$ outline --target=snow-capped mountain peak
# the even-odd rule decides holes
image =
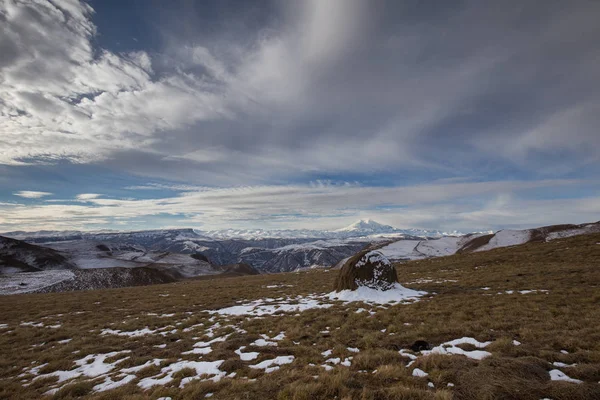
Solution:
[[[369,219],[361,219],[346,227],[336,230],[336,232],[358,232],[371,233],[388,233],[396,231],[392,226],[386,225],[381,224],[373,220]]]

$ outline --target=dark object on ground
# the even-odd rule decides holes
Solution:
[[[427,342],[423,340],[416,340],[410,347],[410,349],[415,352],[419,352],[425,350],[429,350],[431,349],[431,345]]]

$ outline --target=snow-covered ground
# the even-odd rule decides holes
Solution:
[[[22,273],[6,275],[0,275],[0,294],[4,294],[8,295],[12,294],[27,293],[33,292],[58,283],[74,278],[74,273],[69,270],[48,270],[46,271],[27,273]]]
[[[436,239],[414,240],[400,240],[379,249],[387,258],[394,260],[415,260],[434,257],[439,257],[452,255],[472,240],[484,234],[473,234],[468,236],[447,236]],[[501,247],[511,246],[525,243],[530,240],[531,234],[530,230],[517,231],[519,230],[503,230],[498,232],[490,239],[489,243],[474,250],[477,251],[483,251]]]
[[[260,299],[221,309],[167,314],[158,312],[145,314],[159,318],[170,318],[164,325],[154,324],[152,329],[141,326],[137,329],[128,331],[119,330],[117,324],[92,330],[85,334],[102,336],[113,335],[128,340],[143,337],[153,336],[158,343],[152,347],[163,349],[171,345],[181,332],[193,332],[197,341],[186,349],[182,349],[180,357],[166,359],[157,357],[122,368],[122,363],[131,357],[129,349],[106,353],[81,355],[71,368],[47,373],[40,373],[47,364],[35,362],[18,372],[21,383],[26,386],[45,378],[55,377],[56,382],[49,384],[47,395],[51,395],[75,380],[94,381],[93,392],[101,392],[114,389],[133,382],[143,390],[168,384],[177,379],[178,372],[188,368],[194,370],[195,374],[181,379],[179,389],[195,380],[216,382],[225,379],[250,379],[226,371],[222,367],[225,360],[208,356],[214,354],[213,347],[231,340],[236,342],[234,353],[252,369],[268,374],[286,368],[304,368],[299,359],[285,350],[300,344],[288,338],[285,331],[268,330],[272,323],[264,323],[265,331],[257,337],[256,333],[240,344],[241,334],[247,333],[243,325],[246,321],[275,317],[280,314],[295,315],[303,311],[323,309],[359,301],[369,308],[379,308],[381,303],[388,306],[403,307],[401,303],[408,300],[416,301],[426,293],[407,289],[397,284],[397,289],[380,292],[370,289],[358,291],[350,298],[342,292],[336,296],[330,293]],[[421,358],[433,354],[451,357],[465,357],[475,360],[481,360],[493,354],[486,349],[494,342],[478,340],[467,336],[444,342],[427,350],[415,351],[402,349],[397,352],[408,361],[405,365],[407,373],[417,378],[432,380],[426,363],[419,363],[419,369],[412,365]],[[339,368],[348,368],[352,366],[355,356],[361,352],[360,347],[350,347],[346,345],[319,349],[322,360],[306,365],[329,371]],[[554,362],[548,365],[550,379],[576,383],[582,382],[571,378],[558,368],[569,368],[575,365]],[[35,321],[22,321],[22,329],[60,329],[60,324],[50,325]],[[203,322],[184,328],[176,328],[191,317],[200,318]],[[159,367],[154,372],[138,379],[137,373],[151,366]],[[356,311],[370,318],[375,312],[362,309]],[[327,326],[320,334],[328,335],[337,328]],[[72,340],[68,338],[57,342],[66,345]],[[513,340],[511,345],[520,346],[521,342]],[[462,345],[469,345],[474,349],[465,350]],[[382,329],[382,334],[396,334]],[[11,329],[5,323],[0,329]],[[132,320],[121,322],[128,325]],[[367,373],[377,374],[376,370]]]
[[[452,255],[459,249],[469,240],[475,236],[469,238],[461,237],[453,237],[450,236],[437,239],[415,240],[399,240],[378,250],[391,260],[415,260],[433,257],[438,257]]]
[[[424,258],[424,256],[416,251],[416,247],[419,245],[420,241],[418,240],[400,240],[390,244],[382,248],[378,249],[381,253],[389,259],[396,260],[411,260]]]
[[[435,240],[431,240],[421,241],[416,248],[417,252],[426,256],[427,257],[438,257],[451,255],[456,253],[456,251],[465,243],[465,238],[461,237],[443,237]]]
[[[570,229],[549,233],[546,238],[546,241],[549,241],[557,239],[570,237],[584,234],[591,233],[600,232],[600,224],[588,224],[578,228],[574,229]]]
[[[531,232],[528,230],[500,230],[490,239],[489,243],[476,249],[475,251],[484,251],[493,249],[503,247],[518,245],[525,243],[530,240],[531,236]]]

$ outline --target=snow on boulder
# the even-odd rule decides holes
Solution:
[[[398,282],[396,270],[389,260],[380,252],[374,250],[363,250],[347,260],[342,267],[337,279],[335,287],[336,291],[340,292],[344,290],[355,290],[362,287],[383,291],[393,289]]]

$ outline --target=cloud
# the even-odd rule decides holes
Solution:
[[[384,2],[368,7],[362,1],[313,0],[266,7],[259,12],[273,16],[263,27],[243,29],[237,37],[218,31],[212,35],[182,34],[177,26],[203,26],[202,15],[175,15],[176,24],[161,26],[168,44],[157,52],[116,53],[93,46],[97,31],[91,6],[80,2],[6,2],[2,4],[3,33],[0,48],[6,49],[0,74],[0,129],[7,134],[0,140],[0,163],[11,165],[60,162],[97,163],[143,175],[181,180],[182,169],[200,185],[262,183],[318,173],[374,173],[415,168],[450,171],[460,168],[481,169],[493,158],[535,174],[564,174],[593,164],[600,156],[600,136],[596,135],[599,79],[598,51],[593,39],[600,31],[593,17],[600,6],[592,2],[574,4],[567,8],[545,7],[544,11],[530,4],[513,7],[466,1],[458,7],[431,10],[399,2]],[[247,18],[226,8],[223,18]],[[130,158],[156,166],[139,168]]]
[[[34,191],[20,191],[13,193],[15,196],[24,197],[22,198],[36,199],[51,195],[53,194],[48,192]]]
[[[83,194],[77,194],[79,195],[75,196],[76,200],[85,201],[87,201],[95,199],[101,196],[101,194],[87,193]]]
[[[84,204],[58,203],[35,205],[1,205],[0,227],[7,231],[16,226],[20,229],[39,229],[43,227],[86,229],[90,221],[100,221],[96,225],[106,224],[105,229],[126,221],[129,227],[135,227],[138,221],[153,221],[155,227],[175,225],[201,227],[208,229],[251,226],[259,224],[263,228],[338,228],[362,217],[370,217],[401,227],[417,227],[451,229],[493,229],[505,226],[534,226],[552,222],[583,222],[593,220],[599,211],[597,198],[558,200],[531,200],[530,193],[538,190],[562,188],[566,190],[590,183],[576,180],[544,180],[540,181],[509,181],[467,182],[415,185],[400,187],[374,187],[326,182],[316,182],[310,185],[253,186],[186,191],[173,196],[148,199],[121,199],[96,197],[88,200]]]
[[[0,163],[15,165],[37,162],[55,162],[62,159],[87,163],[104,159],[111,151],[146,147],[154,141],[152,134],[160,130],[176,129],[196,121],[226,114],[221,105],[221,95],[210,93],[201,80],[183,75],[172,75],[153,80],[151,60],[146,52],[136,52],[118,55],[105,50],[96,51],[91,45],[96,29],[90,18],[93,11],[88,4],[76,2],[9,2],[0,5],[5,45],[18,50],[1,69],[0,101],[0,129],[6,133],[0,143]]]

